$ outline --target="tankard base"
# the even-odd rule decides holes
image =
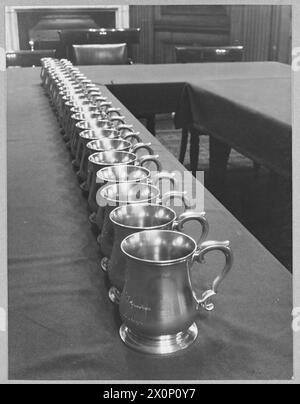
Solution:
[[[107,273],[108,271],[109,259],[106,257],[102,258],[102,259],[100,263],[100,266],[103,272]]]
[[[111,302],[117,305],[119,305],[120,299],[120,295],[121,297],[120,291],[115,287],[111,287],[109,290],[108,295]]]
[[[135,350],[139,351],[143,353],[160,355],[167,354],[171,354],[187,348],[196,340],[198,334],[198,330],[197,326],[194,322],[191,327],[187,330],[173,335],[165,335],[157,337],[150,337],[138,335],[134,333],[124,324],[120,327],[119,333],[122,340],[127,346]]]

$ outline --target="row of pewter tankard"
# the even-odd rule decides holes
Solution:
[[[100,198],[98,197],[98,204],[105,206],[102,230],[101,231],[98,239],[101,251],[104,256],[101,262],[101,268],[106,272],[108,260],[110,258],[112,251],[112,247],[114,243],[114,230],[113,225],[110,219],[110,212],[117,206],[141,203],[163,203],[170,199],[177,197],[178,193],[177,191],[172,191],[161,199],[159,187],[146,183],[115,183],[117,184],[107,185],[100,189]],[[184,196],[181,192],[179,197],[184,198]]]
[[[145,156],[139,157],[134,153],[126,151],[110,150],[110,151],[94,153],[88,157],[88,175],[87,179],[88,199],[88,204],[90,209],[92,213],[96,213],[98,209],[98,205],[96,199],[96,195],[101,185],[98,181],[97,176],[97,172],[102,168],[111,166],[122,165],[133,165],[138,166],[142,163],[144,158],[147,157],[154,161],[158,159],[158,156],[153,154],[153,150],[149,144],[139,144],[138,149],[144,148],[150,153]],[[137,151],[137,148],[134,150]]]
[[[108,277],[112,286],[109,292],[109,296],[114,302],[118,302],[125,283],[125,278],[126,258],[121,249],[121,242],[128,236],[133,233],[145,230],[161,229],[165,229],[182,231],[185,223],[196,220],[201,226],[201,235],[198,243],[206,239],[209,229],[208,223],[204,213],[187,210],[177,218],[174,210],[162,204],[131,204],[121,206],[114,209],[110,214],[110,220],[113,224],[114,230],[114,240],[110,259],[107,266]],[[172,192],[169,197],[173,197]],[[164,198],[164,203],[167,201]]]
[[[120,184],[124,184],[145,183],[157,186],[161,181],[166,180],[175,188],[177,185],[174,174],[162,170],[162,166],[157,156],[148,155],[150,156],[142,156],[139,160],[138,165],[134,166],[117,166],[105,167],[97,172],[97,178],[101,184],[105,185]],[[101,232],[103,227],[105,212],[105,206],[103,206],[98,202],[98,209],[96,215],[95,213],[90,216],[90,221],[97,226],[99,232]],[[150,162],[155,164],[157,171],[155,172],[149,172],[151,171],[144,166]],[[96,198],[101,198],[101,194],[98,190]]]
[[[112,129],[108,127],[106,128],[96,128],[92,130],[83,130],[79,135],[79,139],[75,159],[73,163],[74,167],[78,167],[79,169],[77,173],[78,178],[82,181],[86,181],[87,177],[88,161],[88,156],[91,154],[88,145],[91,141],[99,139],[121,139],[131,141],[129,142],[133,143],[135,139],[136,142],[141,142],[140,138],[138,133],[133,132],[130,127],[127,126],[126,129],[123,124],[123,128]],[[81,122],[82,125],[85,122]],[[87,191],[89,189],[84,189]]]
[[[204,212],[193,212],[185,194],[175,190],[162,197],[154,179],[167,178],[175,184],[174,177],[169,173],[164,173],[157,156],[153,156],[153,151],[146,148],[149,155],[138,158],[135,153],[141,145],[135,145],[132,141],[141,142],[130,126],[126,125],[119,108],[114,108],[108,100],[103,98],[99,89],[68,61],[52,61],[48,60],[42,63],[41,77],[45,90],[51,101],[66,140],[74,157],[73,166],[79,169],[78,176],[80,180],[86,181],[81,188],[89,191],[89,203],[94,213],[93,220],[99,224],[101,246],[107,256],[103,264],[111,284],[109,295],[112,300],[119,303],[119,310],[123,324],[119,331],[121,338],[127,346],[145,353],[158,354],[169,354],[188,347],[196,340],[198,329],[195,321],[200,308],[210,311],[214,308],[211,298],[217,293],[219,286],[232,267],[233,257],[229,242],[206,241],[209,228]],[[221,251],[225,257],[225,264],[220,273],[213,282],[211,287],[198,299],[192,285],[191,274],[192,266],[196,263],[203,265],[205,255],[214,250]],[[185,223],[191,220],[196,220],[202,226],[197,244],[190,236],[183,233]],[[186,211],[177,217],[175,212],[166,205],[168,198],[181,197]],[[158,174],[154,175],[142,164],[148,160],[156,162]],[[133,135],[124,140],[120,130],[122,126]],[[101,223],[97,222],[99,212],[105,213]],[[98,190],[97,195],[91,195],[95,182]],[[93,163],[95,167],[92,182],[91,178]],[[98,194],[106,203],[102,206]],[[88,164],[81,170],[82,161]]]

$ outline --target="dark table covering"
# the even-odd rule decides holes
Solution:
[[[176,118],[177,127],[182,127],[184,123],[199,129],[199,134],[204,128],[204,133],[208,133],[212,136],[229,145],[256,162],[287,178],[291,178],[292,172],[292,151],[291,78],[274,78],[264,77],[266,78],[230,79],[219,81],[208,81],[199,85],[187,84],[181,96],[181,101]]]
[[[140,116],[146,113],[165,113],[177,111],[176,126],[181,127],[188,124],[200,129],[236,149],[246,156],[287,178],[291,178],[292,132],[291,123],[292,119],[291,108],[291,71],[290,66],[274,62],[243,62],[235,63],[175,64],[118,66],[82,66],[82,71],[95,82],[106,85],[128,108],[133,114]]]
[[[97,244],[88,222],[87,202],[82,195],[54,115],[39,83],[39,69],[8,70],[8,250],[9,324],[9,379],[88,380],[163,380],[258,379],[289,379],[293,376],[291,315],[292,309],[292,276],[209,192],[205,191],[205,207],[210,225],[210,239],[231,240],[235,256],[234,268],[222,286],[216,300],[216,310],[211,313],[202,313],[197,320],[199,335],[195,344],[187,350],[170,357],[153,357],[131,351],[121,341],[118,334],[120,322],[117,312],[108,299],[105,281],[98,264],[99,256]],[[121,107],[128,122],[142,132],[142,139],[152,141],[154,150],[159,153],[165,169],[185,171],[179,163],[131,114],[104,86],[102,90],[116,105]],[[222,263],[217,253],[209,257],[201,275],[194,271],[195,288],[207,286],[215,267]],[[193,225],[186,230],[196,237],[197,232]]]

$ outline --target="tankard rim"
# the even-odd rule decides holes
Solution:
[[[194,239],[184,233],[172,230],[143,230],[143,231],[132,234],[124,238],[124,239],[121,243],[120,247],[122,252],[126,255],[126,257],[131,259],[137,262],[142,262],[156,266],[160,267],[163,266],[169,266],[180,263],[188,261],[193,255],[197,249],[197,245]],[[135,237],[144,233],[148,233],[149,232],[157,232],[167,234],[165,233],[170,233],[179,235],[191,241],[194,246],[193,250],[188,254],[182,257],[170,260],[149,260],[137,257],[130,254],[125,250],[124,246],[128,239]]]
[[[88,159],[91,163],[102,166],[122,165],[129,165],[129,163],[132,163],[136,161],[137,157],[136,155],[130,152],[113,150],[109,150],[107,151],[95,152],[88,157]],[[93,161],[93,156],[101,154],[105,154],[106,153],[115,153],[121,155],[121,154],[125,155],[129,155],[133,157],[132,158],[130,161],[122,162],[121,161],[116,163],[106,162],[103,161],[99,162]]]
[[[111,183],[106,185],[100,189],[100,196],[109,202],[116,203],[128,203],[128,200],[124,200],[114,199],[108,197],[103,193],[109,188],[111,188],[120,186],[128,184],[128,186],[143,186],[147,187],[156,191],[156,195],[155,195],[150,199],[155,199],[159,197],[160,195],[160,190],[155,186],[151,184],[144,183],[129,182],[125,182],[121,183]],[[131,204],[147,204],[147,200],[148,202],[150,197],[139,202],[135,201]],[[120,165],[122,164],[117,164]]]
[[[136,183],[137,181],[136,179],[128,180],[123,180],[125,181],[113,179],[106,177],[103,176],[102,173],[109,170],[110,169],[115,167],[119,167],[119,165],[116,166],[112,166],[104,167],[101,169],[97,171],[96,176],[103,181],[108,182],[110,186],[111,185],[117,183]],[[150,172],[146,167],[129,165],[130,164],[121,165],[124,169],[129,167],[133,169],[138,169],[144,172],[145,173],[145,177],[137,179],[139,180],[139,181],[148,179],[149,178],[151,173]]]
[[[87,143],[86,147],[91,151],[102,152],[114,150],[123,151],[123,150],[128,149],[132,147],[131,143],[126,140],[119,138],[113,138],[111,139],[103,137],[98,139],[93,139]],[[97,143],[95,142],[111,142],[112,144],[116,143],[115,144],[123,145],[124,146],[123,149],[113,149],[115,148],[109,149],[98,149],[94,146],[93,148],[93,143]]]
[[[94,129],[85,129],[80,132],[79,136],[84,139],[90,139],[91,141],[101,139],[118,139],[119,135],[119,132],[115,129],[107,128],[96,128]],[[115,134],[117,136],[112,138],[111,138],[101,135],[104,131],[104,133],[108,132],[107,133]],[[92,135],[91,134],[94,133],[93,135],[94,137],[87,136],[88,134]],[[98,129],[99,129],[99,134],[96,134],[97,130]],[[82,121],[80,122],[84,122],[86,121]]]
[[[123,228],[131,229],[133,230],[144,229],[139,232],[154,230],[159,230],[163,226],[167,226],[173,223],[173,222],[176,218],[176,212],[172,209],[166,206],[160,205],[161,204],[147,203],[134,203],[134,204],[118,206],[109,214],[110,219],[112,223]],[[151,206],[169,210],[173,215],[173,219],[172,219],[167,222],[160,225],[148,227],[140,227],[122,224],[112,219],[112,217],[115,213],[117,210],[126,209],[128,206],[133,207],[136,205],[140,206],[138,207],[145,206]]]

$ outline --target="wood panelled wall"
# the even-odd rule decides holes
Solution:
[[[237,39],[245,45],[245,61],[252,61],[274,60],[284,63],[291,63],[291,56],[292,38],[291,34],[292,28],[292,10],[291,6],[261,5],[262,6],[249,5],[245,6],[228,6],[227,11],[231,21],[231,44]]]
[[[245,61],[275,60],[285,63],[291,63],[291,6],[264,5],[226,6],[205,6],[186,5],[182,6],[130,6],[130,26],[135,27],[142,27],[141,44],[135,49],[134,60],[138,63],[170,63],[175,62],[174,45],[197,45],[210,46],[231,45],[240,43],[245,46]]]

